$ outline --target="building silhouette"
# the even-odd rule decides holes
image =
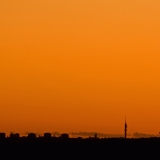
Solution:
[[[65,133],[63,133],[62,135],[61,133],[61,138],[66,139],[70,138],[69,137],[69,134]]]
[[[51,138],[51,133],[44,133],[44,138]]]
[[[0,133],[0,139],[5,139],[6,138],[6,134],[4,133]]]
[[[11,133],[10,136],[10,138],[20,138],[20,134],[18,133]]]
[[[36,138],[36,134],[34,133],[29,133],[27,137],[31,139],[35,139]]]
[[[127,126],[126,119],[125,117],[125,121],[124,130],[124,137],[126,140],[127,136]]]

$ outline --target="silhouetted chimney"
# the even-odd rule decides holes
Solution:
[[[97,133],[95,133],[94,138],[97,139],[98,138]]]

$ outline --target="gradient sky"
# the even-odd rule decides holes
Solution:
[[[160,0],[2,0],[0,2],[0,131],[7,132],[13,131],[22,133],[26,131],[40,132],[53,131],[65,132],[92,131],[107,133],[123,134],[124,120],[125,115],[127,116],[128,128],[128,132],[132,133],[135,132],[152,133],[157,134],[160,130]]]

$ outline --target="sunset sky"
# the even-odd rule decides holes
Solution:
[[[12,131],[21,133],[28,132],[50,132],[54,131],[63,132],[77,132],[82,131],[91,132],[93,131],[105,133],[123,134],[124,128],[124,118],[127,117],[128,131],[130,133],[136,132],[157,134],[160,130],[160,0],[0,0],[0,132],[4,132],[8,133]]]

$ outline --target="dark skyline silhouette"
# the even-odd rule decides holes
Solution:
[[[7,138],[19,138],[24,137],[22,138],[28,137],[26,138],[34,139],[39,137],[50,138],[82,138],[84,139],[89,138],[102,138],[100,139],[107,138],[126,138],[124,139],[131,138],[147,138],[160,137],[160,134],[155,134],[157,135],[152,134],[148,134],[136,132],[132,134],[128,134],[127,131],[128,131],[128,127],[127,122],[125,117],[124,128],[124,135],[120,134],[107,134],[95,132],[71,132],[67,133],[51,132],[46,132],[42,134],[31,132],[26,132],[23,134],[12,132],[11,132],[9,136],[6,133],[0,132],[0,139]]]
[[[43,159],[79,159],[83,160],[88,159],[128,159],[130,157],[135,159],[139,159],[141,155],[143,158],[147,158],[152,155],[157,155],[153,152],[159,153],[156,147],[160,145],[160,137],[147,137],[146,134],[144,138],[137,137],[141,135],[135,132],[136,138],[129,138],[127,135],[127,123],[125,119],[124,128],[124,135],[120,137],[108,137],[102,138],[99,133],[95,132],[91,132],[89,133],[85,132],[73,133],[72,131],[72,136],[66,132],[61,134],[57,132],[50,133],[46,131],[43,135],[39,135],[36,133],[30,132],[26,132],[26,136],[22,136],[18,133],[11,133],[9,137],[4,133],[0,133],[0,147],[1,155],[5,156],[6,160],[10,156],[17,159],[39,159],[43,157]],[[78,135],[88,135],[87,139]],[[7,150],[8,154],[3,155]],[[74,138],[73,134],[78,136]],[[127,158],[127,153],[129,157]],[[56,135],[52,134],[55,133]]]
[[[80,160],[89,159],[128,159],[139,159],[140,157],[145,158],[149,158],[150,155],[152,158],[159,155],[159,150],[160,138],[130,138],[101,138],[97,137],[95,132],[95,136],[84,139],[80,137],[76,138],[68,138],[67,134],[63,134],[59,137],[51,137],[49,133],[45,133],[43,137],[36,137],[33,133],[25,137],[17,137],[12,135],[12,139],[11,137],[4,138],[4,135],[0,134],[0,144],[1,158],[2,156],[6,159],[10,158],[27,159],[41,159],[39,158],[48,159],[82,159]]]

